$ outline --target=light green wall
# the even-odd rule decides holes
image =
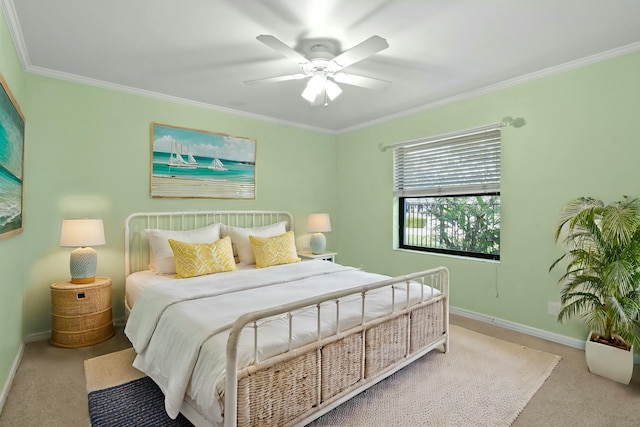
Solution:
[[[20,256],[25,250],[26,246],[24,234],[22,233],[0,241],[0,337],[0,394],[7,383],[14,362],[21,346],[23,335],[22,321],[23,295],[23,274],[26,264],[25,260]],[[4,19],[0,13],[0,72],[8,85],[11,92],[22,109],[24,102],[24,74],[21,69],[10,36],[4,23]]]
[[[25,204],[27,227],[24,234],[26,274],[23,281],[25,290],[25,335],[50,330],[50,307],[49,284],[68,277],[69,249],[58,247],[61,222],[63,218],[91,217],[104,219],[107,244],[96,248],[98,255],[98,274],[113,277],[114,318],[122,317],[124,288],[123,227],[125,217],[135,211],[255,209],[281,209],[291,211],[295,216],[297,233],[304,234],[306,214],[315,211],[333,210],[336,197],[335,150],[335,137],[329,135],[253,120],[205,109],[28,74],[26,82],[29,143],[27,170],[28,185]],[[256,200],[184,199],[152,199],[149,194],[151,144],[150,139],[150,122],[156,122],[253,138],[257,140]]]
[[[392,275],[440,265],[446,265],[451,271],[451,305],[467,310],[580,339],[587,336],[580,322],[561,326],[547,312],[547,302],[559,300],[557,281],[560,272],[548,273],[548,267],[561,252],[561,247],[553,242],[553,232],[557,215],[564,204],[576,196],[589,195],[609,201],[620,199],[623,195],[640,196],[640,121],[638,117],[640,104],[640,52],[437,108],[340,136],[338,140],[338,205],[335,227],[339,232],[337,245],[341,261]],[[392,149],[382,153],[377,146],[465,129],[497,122],[506,115],[526,118],[524,128],[503,128],[501,236],[501,262],[490,262],[393,250],[394,224],[392,202]]]

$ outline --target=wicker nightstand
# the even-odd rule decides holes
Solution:
[[[95,282],[87,284],[73,284],[69,281],[58,282],[51,285],[52,317],[52,323],[51,344],[58,347],[73,348],[88,346],[100,343],[112,337],[115,333],[112,317],[111,279],[107,277],[96,277]]]

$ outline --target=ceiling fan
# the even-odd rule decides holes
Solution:
[[[310,52],[306,57],[297,51],[291,48],[272,35],[259,35],[256,39],[302,66],[302,73],[245,81],[246,84],[255,84],[279,82],[291,80],[310,79],[302,93],[302,97],[309,101],[313,105],[328,105],[329,100],[333,101],[343,91],[335,82],[372,89],[382,89],[390,85],[389,81],[342,72],[343,69],[372,55],[385,49],[389,46],[386,40],[376,35],[371,37],[350,49],[336,56],[330,51],[330,43],[317,42],[310,47]]]

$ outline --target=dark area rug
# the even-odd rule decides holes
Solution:
[[[194,427],[181,413],[174,421],[167,415],[164,406],[164,395],[154,382],[149,377],[146,377],[105,389],[93,391],[88,394],[88,402],[90,418],[92,427]]]

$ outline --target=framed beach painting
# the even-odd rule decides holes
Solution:
[[[23,231],[23,178],[25,119],[4,78],[0,75],[0,85],[2,89],[0,93],[0,239],[4,239],[19,233]]]
[[[161,124],[151,123],[152,162],[151,167],[151,197],[255,199],[256,140],[252,139],[205,131]]]

